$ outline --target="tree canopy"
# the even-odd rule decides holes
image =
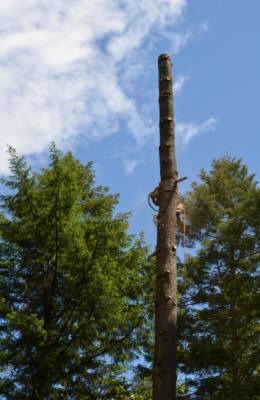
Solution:
[[[49,154],[49,165],[39,171],[33,171],[24,158],[20,156],[10,147],[10,176],[2,179],[0,212],[0,400],[38,399],[145,400],[151,399],[151,372],[154,319],[153,315],[155,262],[142,236],[128,234],[129,214],[115,213],[120,197],[110,193],[108,187],[96,186],[92,163],[84,165],[69,152],[64,155],[52,144]],[[193,249],[187,258],[184,273],[180,259],[178,265],[179,300],[178,335],[178,366],[187,379],[178,382],[177,398],[195,400],[259,400],[260,386],[259,367],[260,351],[259,342],[260,296],[259,292],[260,236],[260,189],[254,177],[240,160],[226,156],[214,161],[209,172],[201,170],[199,183],[193,183],[191,190],[184,195],[187,226],[187,245]]]
[[[187,261],[186,294],[182,296],[181,304],[187,311],[180,317],[180,343],[182,347],[180,354],[180,364],[188,375],[190,399],[219,400],[227,399],[232,400],[260,400],[260,372],[259,365],[260,355],[259,336],[260,302],[259,283],[260,245],[260,191],[254,176],[249,174],[246,166],[239,160],[226,156],[218,160],[214,160],[210,172],[202,170],[200,174],[201,183],[194,183],[191,191],[186,194],[185,199],[188,243],[195,245],[195,254],[190,256]]]
[[[5,189],[1,196],[0,233],[0,304],[1,308],[0,329],[0,387],[1,399],[124,399],[129,391],[130,384],[125,373],[131,361],[138,360],[151,335],[150,295],[152,269],[147,257],[148,249],[142,236],[136,237],[128,233],[129,214],[114,213],[119,200],[118,195],[111,195],[107,187],[96,186],[92,164],[82,165],[70,152],[64,155],[52,144],[49,154],[49,167],[34,172],[24,158],[19,156],[14,149],[9,148],[11,176],[2,179],[2,184]]]

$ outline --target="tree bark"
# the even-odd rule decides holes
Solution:
[[[238,390],[241,379],[240,378],[240,368],[239,335],[238,324],[239,318],[238,314],[239,298],[239,290],[236,283],[237,267],[237,262],[236,262],[233,249],[231,249],[230,260],[230,269],[231,267],[230,281],[233,286],[231,290],[230,308],[231,330],[231,349],[232,353],[231,358],[231,380],[232,396],[231,400],[235,400],[239,398],[239,390]]]
[[[176,250],[175,237],[176,225],[177,187],[178,177],[175,150],[175,137],[173,103],[173,95],[172,66],[170,57],[166,54],[161,54],[158,59],[159,75],[159,97],[160,119],[160,145],[159,149],[160,165],[160,176],[161,180],[158,188],[155,189],[156,203],[159,207],[157,230],[156,271],[155,328],[155,345],[153,379],[153,400],[176,400],[176,375],[177,361],[176,357],[177,349],[176,341],[177,321],[177,291],[176,268]]]

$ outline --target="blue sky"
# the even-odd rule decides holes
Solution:
[[[158,142],[159,138],[158,119],[158,82],[157,59],[159,54],[166,52],[172,57],[175,86],[175,111],[177,154],[179,176],[188,176],[189,180],[180,185],[181,192],[188,189],[192,181],[197,179],[200,168],[209,168],[212,160],[226,153],[236,157],[241,157],[258,179],[260,174],[258,112],[260,87],[259,73],[260,69],[259,41],[260,35],[260,2],[256,0],[214,0],[142,0],[7,0],[0,3],[0,173],[7,173],[6,144],[14,146],[32,162],[36,168],[46,163],[47,150],[52,140],[63,150],[71,149],[83,163],[93,159],[98,183],[110,186],[112,192],[121,194],[119,211],[133,210],[130,230],[136,233],[144,229],[148,243],[154,243],[156,234],[152,221],[152,213],[147,204],[147,194],[157,186],[159,178]]]

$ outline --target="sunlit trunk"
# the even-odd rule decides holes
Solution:
[[[177,362],[176,357],[177,305],[176,255],[175,233],[176,227],[177,185],[178,174],[176,165],[173,102],[172,66],[170,57],[166,54],[161,54],[158,59],[159,73],[159,94],[160,116],[160,146],[159,150],[160,162],[160,174],[161,180],[159,186],[154,192],[153,199],[159,207],[157,230],[156,271],[156,292],[155,315],[155,345],[153,379],[153,400],[176,400],[176,366]]]

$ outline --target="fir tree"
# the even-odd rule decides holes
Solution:
[[[131,389],[124,373],[130,362],[138,358],[150,335],[150,306],[148,301],[152,270],[147,260],[147,249],[142,238],[127,234],[129,214],[115,214],[119,196],[109,194],[107,187],[95,186],[94,175],[91,163],[83,165],[69,153],[62,155],[53,144],[50,150],[50,164],[39,172],[33,172],[24,159],[17,154],[14,149],[9,148],[11,176],[1,180],[6,190],[1,196],[0,235],[0,291],[1,309],[0,330],[1,399],[122,399]]]
[[[209,400],[260,400],[260,377],[259,362],[260,358],[259,335],[260,302],[259,289],[260,233],[260,191],[253,175],[248,174],[247,167],[240,161],[227,156],[213,162],[212,167],[209,173],[202,170],[200,176],[201,184],[193,183],[193,190],[187,193],[185,202],[188,221],[187,231],[189,240],[195,244],[197,251],[195,256],[190,256],[187,265],[188,276],[186,281],[188,292],[185,298],[187,314],[181,323],[182,334],[180,344],[185,340],[187,348],[180,351],[181,367],[185,364],[189,374],[191,398]]]

